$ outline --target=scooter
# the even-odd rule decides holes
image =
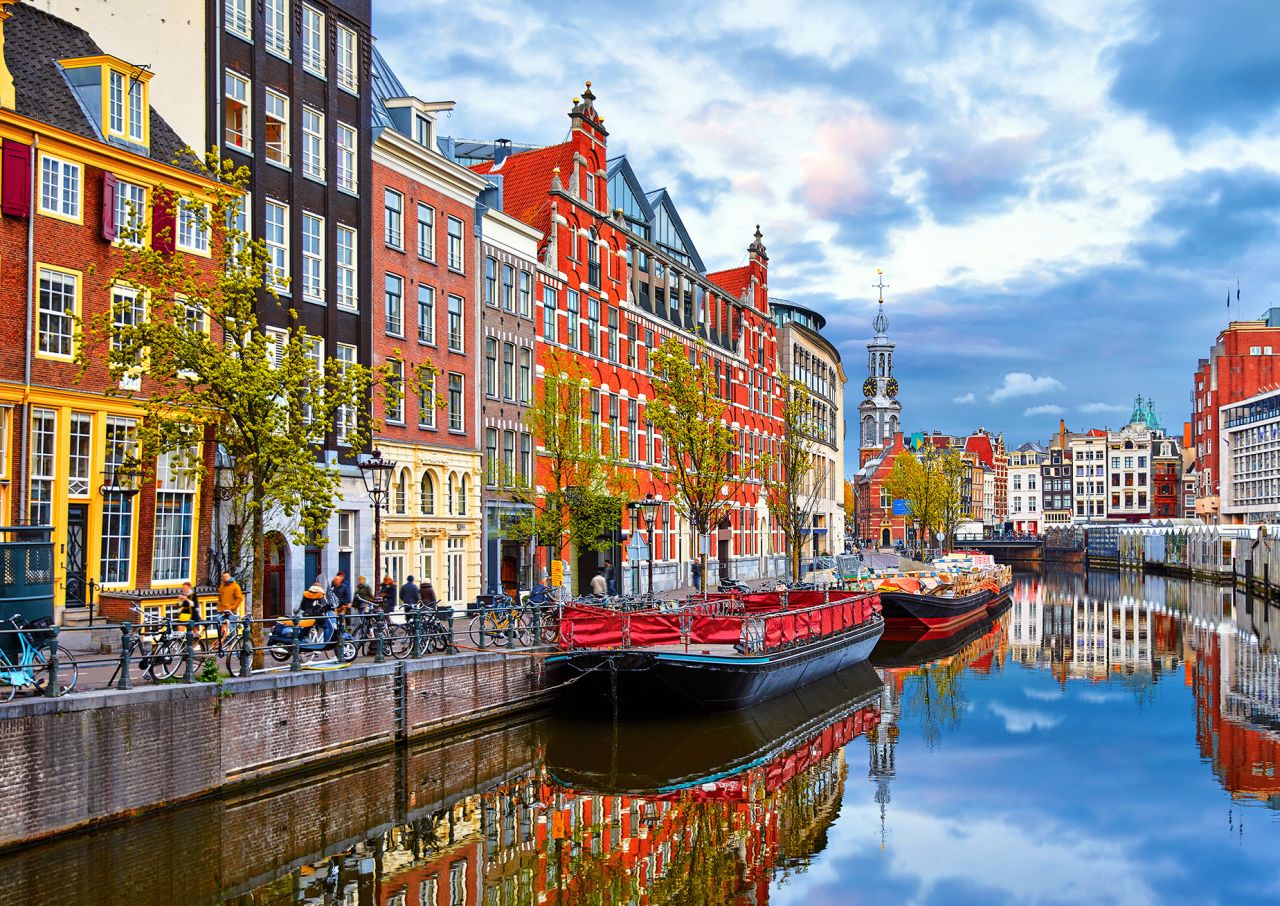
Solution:
[[[296,637],[301,654],[308,659],[314,659],[319,653],[330,652],[339,663],[351,662],[357,655],[357,646],[350,633],[340,628],[337,614],[332,605],[328,604],[320,616],[310,617],[305,616],[296,621],[290,618],[282,618],[273,626],[267,640],[267,648],[274,660],[281,662],[291,659]]]

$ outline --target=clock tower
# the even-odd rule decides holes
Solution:
[[[887,338],[889,321],[884,311],[883,290],[889,286],[883,283],[882,273],[877,269],[878,281],[874,286],[879,292],[878,310],[872,325],[876,334],[868,344],[868,373],[861,389],[865,398],[859,406],[859,432],[860,464],[864,464],[890,442],[896,432],[900,431],[900,418],[901,406],[898,400],[898,382],[894,376],[893,365],[894,343]]]

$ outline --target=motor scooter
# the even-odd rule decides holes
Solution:
[[[266,644],[271,657],[280,663],[292,658],[295,637],[302,656],[311,661],[323,653],[331,653],[338,662],[345,663],[354,660],[357,654],[357,646],[350,633],[339,626],[339,620],[332,603],[327,603],[319,616],[303,616],[299,619],[280,618],[272,628]]]

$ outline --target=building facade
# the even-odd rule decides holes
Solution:
[[[868,344],[867,374],[862,385],[864,399],[858,406],[860,465],[878,454],[895,434],[901,433],[901,405],[897,399],[899,387],[893,372],[893,356],[895,345],[887,336],[889,321],[884,311],[883,284],[881,279],[877,314],[873,320],[874,337]]]
[[[771,300],[781,359],[781,372],[806,389],[809,402],[808,423],[814,469],[808,484],[809,498],[802,506],[803,511],[812,513],[810,525],[805,527],[806,547],[803,556],[841,553],[844,545],[846,516],[843,503],[844,437],[842,410],[846,380],[838,349],[820,333],[825,327],[825,318],[809,308],[775,297]]]
[[[1219,408],[1218,419],[1223,447],[1221,461],[1221,519],[1229,524],[1274,523],[1280,520],[1280,391],[1271,390]]]
[[[1138,522],[1151,517],[1154,507],[1153,481],[1154,457],[1161,454],[1168,455],[1177,448],[1176,441],[1166,436],[1158,421],[1151,401],[1138,396],[1129,423],[1116,432],[1108,432],[1107,439],[1108,473],[1108,500],[1107,517],[1112,520],[1127,522]]]
[[[1025,443],[1009,453],[1009,484],[1010,520],[1014,532],[1019,534],[1040,535],[1043,529],[1042,483],[1042,467],[1048,458],[1048,452],[1041,445],[1034,443]]]
[[[1106,432],[1100,429],[1092,429],[1085,433],[1072,436],[1068,441],[1072,464],[1074,485],[1073,494],[1073,522],[1079,525],[1106,519],[1108,495]]]
[[[864,462],[854,476],[856,508],[855,533],[860,545],[887,548],[907,541],[908,519],[902,500],[897,506],[886,484],[896,457],[907,450],[901,433],[894,435],[878,453]]]

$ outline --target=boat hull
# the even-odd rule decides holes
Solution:
[[[567,702],[598,710],[603,702],[606,708],[633,713],[653,713],[677,708],[684,711],[718,711],[749,707],[795,690],[867,659],[884,631],[884,620],[877,616],[847,630],[800,646],[754,656],[710,654],[694,648],[684,651],[629,648],[568,651],[547,658],[548,678]]]
[[[880,596],[886,623],[884,638],[891,641],[904,641],[946,637],[985,617],[989,610],[1008,598],[1012,586],[1005,586],[996,592],[986,589],[958,598],[900,592],[881,592]]]

